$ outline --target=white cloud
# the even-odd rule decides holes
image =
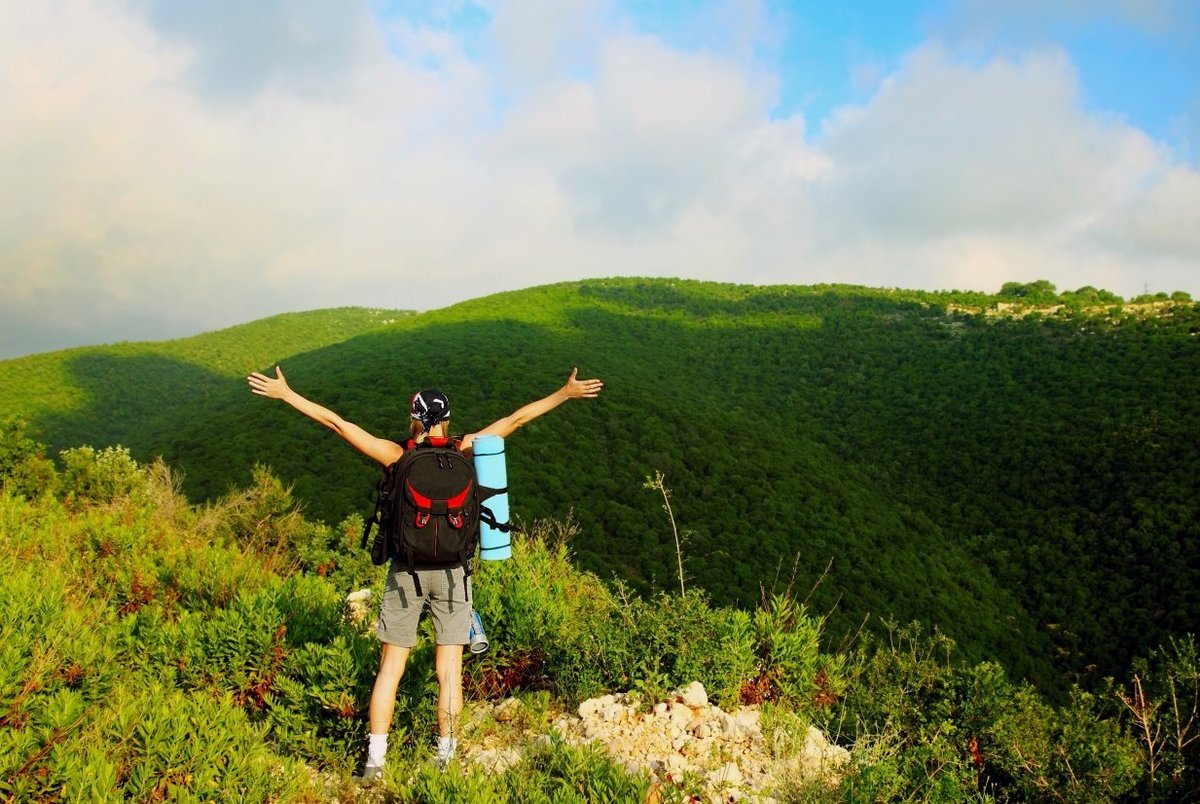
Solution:
[[[327,96],[340,94],[353,71],[370,22],[367,7],[357,0],[207,0],[202,3],[179,2],[175,0],[129,0],[130,8],[139,10],[154,28],[173,41],[185,44],[191,54],[182,76],[194,87],[214,98],[226,100],[245,99],[273,86],[306,95]]]
[[[1035,53],[1020,61],[995,59],[979,67],[957,63],[937,47],[915,51],[866,106],[842,111],[823,130],[819,144],[836,166],[836,179],[821,186],[822,207],[839,222],[823,247],[830,259],[844,261],[854,240],[884,244],[893,261],[921,267],[904,273],[909,285],[929,286],[928,277],[958,277],[960,286],[995,289],[1002,280],[1047,277],[1064,288],[1103,283],[1122,295],[1135,295],[1147,282],[1157,289],[1195,288],[1198,276],[1189,277],[1180,262],[1200,256],[1200,242],[1190,221],[1200,220],[1200,202],[1194,190],[1199,175],[1193,168],[1172,162],[1168,152],[1120,120],[1096,118],[1081,111],[1078,87],[1070,61],[1058,51]],[[1103,280],[1092,273],[1105,265]]]
[[[492,9],[491,37],[496,49],[497,64],[504,72],[504,78],[519,85],[537,84],[546,75],[570,74],[586,69],[594,58],[596,45],[603,31],[610,4],[607,0],[509,0],[496,3]]]
[[[661,275],[758,282],[842,281],[885,286],[997,289],[1002,282],[1046,277],[1066,290],[1090,283],[1130,296],[1143,288],[1197,291],[1199,175],[1128,124],[1083,113],[1073,67],[1064,53],[1053,50],[966,66],[933,46],[912,53],[863,105],[839,111],[814,137],[800,118],[772,119],[775,85],[735,52],[686,51],[618,25],[603,27],[597,2],[571,4],[568,23],[515,80],[446,32],[394,20],[378,31],[358,17],[340,26],[328,43],[327,82],[294,66],[315,44],[280,33],[265,63],[219,44],[233,32],[174,28],[115,4],[55,1],[23,4],[0,31],[0,170],[19,192],[0,197],[0,356],[75,343],[185,335],[282,311],[349,304],[427,308],[506,289],[600,274]],[[339,7],[314,1],[301,7],[276,3],[244,24],[243,33],[268,30]],[[494,36],[514,47],[539,24],[536,3],[507,7]],[[248,67],[244,83],[220,93],[196,78],[197,63],[218,58]]]

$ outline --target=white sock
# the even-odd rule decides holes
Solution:
[[[438,758],[441,760],[448,760],[455,755],[457,746],[457,738],[449,736],[438,736]]]
[[[368,762],[376,767],[384,765],[387,750],[388,738],[388,734],[368,734]]]

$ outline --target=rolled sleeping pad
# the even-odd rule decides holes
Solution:
[[[503,437],[493,435],[483,435],[473,439],[473,459],[477,480],[483,492],[490,488],[506,490],[482,501],[482,505],[491,511],[497,523],[507,525],[509,521],[509,507],[506,466]],[[495,528],[487,522],[481,521],[480,526],[481,559],[486,560],[502,560],[511,557],[511,541],[509,533]]]

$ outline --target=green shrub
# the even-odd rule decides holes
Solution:
[[[1113,697],[1074,690],[1068,706],[1057,708],[1045,702],[1031,686],[1009,682],[1001,668],[992,662],[963,667],[952,662],[953,642],[937,632],[927,635],[917,623],[899,629],[891,623],[889,643],[867,638],[854,655],[847,695],[825,724],[828,732],[844,729],[855,745],[853,770],[841,786],[851,801],[917,794],[927,800],[954,801],[990,796],[1006,800],[1092,802],[1116,800],[1130,791],[1141,776],[1136,745],[1118,719]]]
[[[754,654],[758,659],[757,676],[754,687],[745,691],[743,696],[749,703],[765,700],[781,701],[804,707],[818,708],[830,705],[844,690],[843,661],[840,657],[823,654],[820,649],[823,621],[809,615],[806,607],[787,595],[774,595],[765,600],[753,616]]]
[[[215,518],[219,525],[217,532],[223,536],[231,538],[240,546],[257,554],[269,570],[281,572],[290,571],[294,558],[295,542],[303,539],[303,533],[313,527],[302,515],[289,489],[265,466],[258,464],[252,470],[252,485],[246,488],[232,490],[220,498],[214,506],[218,514]]]
[[[1117,800],[1133,789],[1142,773],[1136,744],[1116,716],[1112,695],[1099,695],[1074,689],[1068,705],[1058,708],[1048,706],[1028,685],[1017,689],[1015,711],[998,720],[991,732],[1000,765],[1012,778],[1012,788],[1021,796],[1033,800],[1086,803]]]
[[[294,538],[294,550],[299,570],[327,579],[330,585],[344,595],[354,590],[378,586],[382,589],[382,580],[386,573],[386,568],[373,566],[369,552],[361,547],[361,536],[364,524],[361,515],[355,514],[345,519],[334,529],[320,522],[298,531]]]
[[[251,724],[230,693],[190,693],[161,684],[163,665],[136,640],[137,617],[121,616],[98,587],[81,590],[73,582],[69,562],[19,563],[7,560],[0,574],[0,620],[5,638],[0,642],[0,796],[17,800],[42,800],[60,796],[68,800],[144,800],[157,798],[264,801],[290,797],[302,789],[304,776],[295,762],[277,757],[268,749],[263,728]]]
[[[1145,773],[1139,788],[1140,798],[1153,801],[1180,801],[1200,797],[1200,660],[1194,635],[1175,640],[1135,662],[1133,676],[1127,687],[1117,691],[1133,735],[1138,741]]]
[[[57,475],[53,464],[45,455],[43,446],[27,435],[28,424],[22,417],[8,417],[0,421],[0,486],[12,493],[29,498],[53,492],[57,486]]]
[[[396,790],[399,801],[426,804],[470,802],[481,801],[519,804],[590,804],[594,802],[645,802],[650,788],[650,779],[644,775],[631,774],[597,748],[572,746],[555,737],[529,752],[519,764],[500,775],[490,777],[475,769],[466,769],[462,772],[442,772],[429,761],[419,764],[415,773],[389,780],[389,788]],[[676,799],[668,791],[667,801]]]
[[[273,738],[284,750],[322,766],[349,769],[364,744],[367,731],[366,710],[378,661],[378,648],[374,638],[354,633],[337,635],[327,644],[309,643],[289,652],[283,669],[267,698],[268,707],[267,716]]]
[[[493,648],[486,659],[468,668],[476,690],[482,695],[499,695],[513,688],[551,685],[557,694],[575,701],[613,690],[638,690],[651,700],[692,681],[704,683],[711,696],[729,705],[737,700],[742,683],[754,674],[755,661],[749,616],[737,610],[712,608],[702,592],[693,591],[681,596],[662,594],[649,600],[631,594],[618,583],[612,591],[595,577],[573,568],[565,545],[572,529],[570,524],[538,523],[530,536],[515,538],[512,557],[506,561],[485,563],[475,579],[475,606],[484,619]]]
[[[85,711],[79,701],[60,694],[47,706],[40,748],[9,781],[7,793],[20,800],[62,795],[68,800],[125,800],[275,801],[299,798],[307,783],[300,764],[276,756],[265,742],[263,729],[252,724],[229,699],[214,699],[206,695],[189,694],[141,682],[118,685],[104,703]]]
[[[130,495],[143,482],[139,464],[132,458],[128,449],[120,446],[109,446],[98,451],[89,445],[63,450],[60,454],[63,463],[62,484],[65,491],[70,497],[81,502],[110,503],[121,497]]]

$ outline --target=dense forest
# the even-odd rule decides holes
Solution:
[[[566,405],[513,436],[508,447],[510,501],[521,520],[573,517],[580,530],[573,547],[581,567],[645,593],[678,586],[672,524],[648,478],[662,472],[682,539],[685,580],[719,604],[751,608],[768,594],[790,587],[826,618],[825,638],[834,646],[890,620],[919,620],[954,637],[965,660],[993,659],[1050,693],[1128,670],[1132,660],[1200,622],[1198,525],[1200,445],[1200,306],[1181,293],[1126,302],[1094,287],[1061,294],[1047,282],[1009,283],[996,294],[904,291],[838,286],[753,287],[664,279],[609,279],[560,284],[493,296],[414,316],[345,310],[286,317],[170,344],[94,347],[0,362],[0,404],[54,451],[79,444],[128,446],[139,461],[161,455],[184,473],[184,489],[193,500],[212,499],[247,481],[262,463],[291,485],[310,516],[332,523],[368,509],[378,470],[294,410],[248,393],[244,374],[281,362],[294,388],[380,435],[405,431],[407,398],[419,387],[439,386],[452,398],[457,431],[468,432],[559,386],[573,365],[607,383],[600,399]]]

